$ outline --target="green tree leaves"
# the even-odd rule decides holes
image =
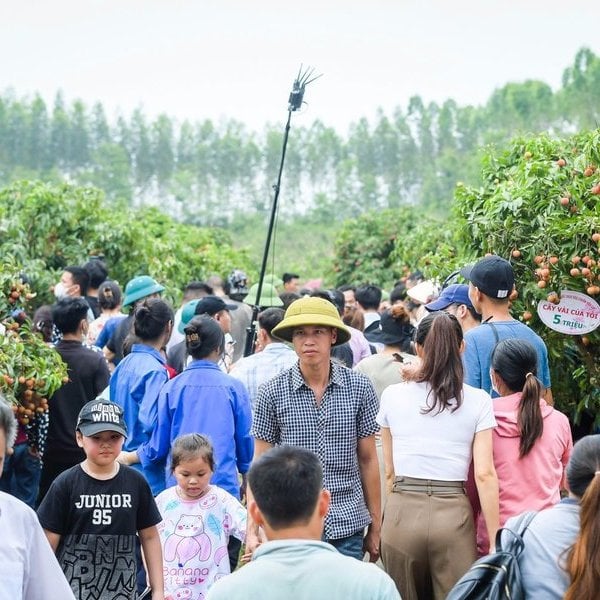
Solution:
[[[38,292],[38,302],[51,299],[51,286],[56,282],[60,269],[69,264],[82,264],[91,255],[104,254],[111,276],[124,286],[130,278],[140,274],[148,274],[167,285],[166,296],[172,299],[179,298],[182,289],[189,281],[202,279],[215,272],[225,277],[233,268],[241,268],[254,275],[254,271],[245,254],[232,248],[229,236],[223,231],[180,224],[154,208],[134,210],[123,205],[107,204],[99,190],[68,185],[55,185],[23,181],[0,191],[0,254],[13,257],[32,279],[33,288]]]

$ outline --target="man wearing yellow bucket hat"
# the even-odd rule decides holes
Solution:
[[[342,553],[360,559],[367,551],[372,562],[379,557],[379,543],[381,522],[379,469],[375,444],[375,434],[378,430],[375,418],[378,408],[378,400],[371,383],[365,376],[331,361],[331,348],[350,339],[350,333],[332,302],[316,297],[305,297],[295,301],[289,306],[281,323],[272,330],[272,336],[292,344],[298,356],[298,362],[261,386],[256,400],[252,430],[255,441],[255,458],[275,445],[292,445],[307,448],[318,455],[324,468],[324,486],[331,492],[331,506],[325,521],[323,539],[333,545]],[[257,526],[249,520],[246,544],[250,552],[258,545]]]

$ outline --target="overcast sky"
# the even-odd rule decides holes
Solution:
[[[576,51],[585,45],[600,55],[600,3],[592,0],[297,0],[54,0],[0,0],[0,92],[12,88],[19,98],[39,91],[49,103],[60,88],[69,102],[79,97],[88,104],[101,101],[112,118],[119,109],[127,115],[138,106],[151,116],[164,112],[181,120],[234,118],[260,129],[265,122],[281,122],[286,116],[287,98],[300,63],[312,66],[324,76],[306,89],[307,107],[294,119],[307,126],[316,118],[343,131],[360,116],[373,117],[378,106],[390,113],[397,104],[405,108],[411,95],[420,94],[426,102],[453,98],[461,104],[482,104],[496,88],[511,80],[540,79],[558,88],[564,68],[572,64]]]

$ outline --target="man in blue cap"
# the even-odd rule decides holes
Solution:
[[[428,312],[442,311],[454,315],[459,322],[464,333],[481,324],[481,315],[477,313],[468,295],[469,288],[466,284],[452,284],[443,289],[439,297],[435,300],[423,306]]]

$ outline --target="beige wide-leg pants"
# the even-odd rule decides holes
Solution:
[[[388,496],[383,518],[381,542],[381,556],[386,572],[394,579],[403,600],[443,600],[456,582],[469,568],[476,559],[476,543],[472,509],[461,482],[428,481],[404,477],[397,477],[394,484],[394,491]]]

